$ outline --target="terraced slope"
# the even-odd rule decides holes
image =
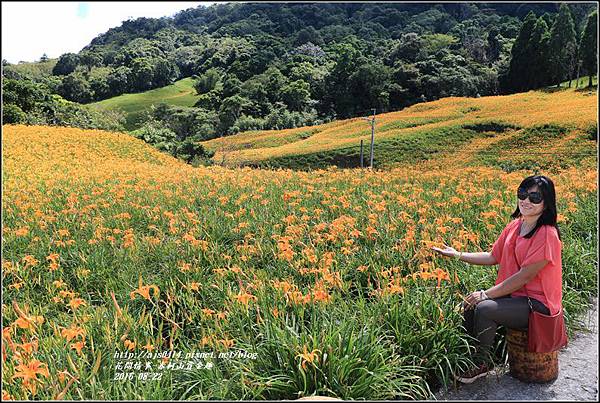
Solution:
[[[595,142],[589,140],[596,129],[597,93],[587,90],[568,89],[554,92],[532,91],[515,95],[474,98],[464,98],[452,97],[412,106],[401,111],[376,115],[375,166],[380,168],[423,160],[429,160],[438,155],[449,153],[453,154],[466,148],[471,158],[480,158],[481,154],[471,154],[473,141],[492,137],[499,142],[502,138],[501,148],[535,151],[560,146],[556,151],[590,155],[595,153]],[[367,162],[371,132],[369,123],[361,117],[317,126],[275,131],[249,132],[215,139],[202,143],[208,148],[216,151],[215,160],[231,166],[240,165],[302,168],[318,168],[334,164],[341,167],[355,167],[360,165],[360,140],[364,141],[365,162]],[[479,153],[492,154],[497,151],[490,142],[489,147],[482,148]],[[489,160],[493,164],[500,164],[499,160]],[[512,136],[517,143],[510,146]]]

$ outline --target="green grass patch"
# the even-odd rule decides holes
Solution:
[[[126,119],[125,128],[128,130],[133,130],[140,127],[145,113],[150,109],[152,105],[156,105],[163,103],[170,105],[192,107],[199,98],[193,86],[194,82],[193,78],[188,77],[178,81],[168,86],[134,94],[125,94],[98,102],[89,104],[89,107],[101,109],[117,109],[126,113]]]
[[[376,133],[379,133],[388,131],[398,129],[410,128],[424,125],[438,122],[447,120],[447,118],[441,117],[439,118],[416,118],[400,120],[385,124],[381,126],[376,126]]]
[[[49,59],[49,60],[42,62],[23,63],[5,66],[3,68],[5,72],[13,71],[19,74],[24,75],[32,79],[40,79],[44,77],[52,76],[52,71],[58,60],[59,59]]]
[[[466,129],[473,130],[480,133],[487,132],[503,133],[509,130],[519,129],[519,127],[515,125],[509,123],[493,121],[487,122],[480,122],[473,124],[464,125],[463,127]]]

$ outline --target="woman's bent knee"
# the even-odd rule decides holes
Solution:
[[[498,305],[496,301],[492,299],[488,299],[480,302],[476,305],[474,314],[477,316],[481,316],[492,319],[491,317],[497,309]]]

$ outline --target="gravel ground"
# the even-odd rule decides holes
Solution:
[[[435,397],[439,400],[558,400],[585,401],[598,401],[598,299],[595,299],[591,310],[584,317],[584,321],[589,331],[581,332],[570,339],[568,346],[559,352],[559,374],[556,380],[547,384],[530,384],[522,382],[509,375],[508,368],[501,368],[498,374],[488,376],[477,380],[471,384],[462,384],[458,383],[456,388],[439,391]]]

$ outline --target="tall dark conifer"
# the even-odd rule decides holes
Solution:
[[[528,89],[535,89],[549,84],[548,75],[548,51],[549,31],[545,20],[541,16],[536,22],[529,43],[530,59],[529,68],[527,71],[528,85]]]
[[[592,86],[592,75],[596,72],[597,68],[598,47],[597,42],[598,29],[597,24],[597,17],[598,19],[597,11],[593,11],[588,17],[586,24],[583,30],[580,45],[580,54],[583,68],[585,69],[589,76],[588,86]]]
[[[572,61],[576,57],[577,49],[577,42],[574,22],[568,5],[563,3],[560,7],[559,13],[556,17],[550,33],[549,50],[550,54],[549,64],[551,75],[554,82],[559,86],[561,81],[568,78],[570,79],[573,73],[572,68],[574,64]]]
[[[532,10],[527,15],[511,50],[511,57],[508,76],[508,87],[511,92],[519,92],[527,89],[528,74],[527,71],[530,65],[530,51],[529,46],[532,33],[537,20]]]

